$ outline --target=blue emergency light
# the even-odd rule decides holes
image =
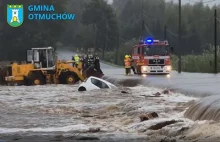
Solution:
[[[148,44],[152,44],[154,42],[153,38],[149,37],[151,38],[147,38],[146,41]]]

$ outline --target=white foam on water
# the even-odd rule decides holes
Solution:
[[[10,133],[25,132],[61,132],[59,131],[66,132],[71,131],[84,132],[89,130],[89,127],[87,125],[81,124],[77,124],[79,125],[73,125],[61,127],[51,127],[45,128],[41,127],[37,128],[30,128],[26,129],[16,128],[1,128],[0,126],[0,133],[4,134],[5,133]]]

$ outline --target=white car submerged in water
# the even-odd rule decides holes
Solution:
[[[90,77],[80,84],[78,88],[78,91],[88,91],[98,89],[117,89],[117,87],[111,83],[100,78],[99,78],[92,76]]]

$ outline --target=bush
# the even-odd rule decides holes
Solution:
[[[189,72],[194,72],[209,73],[213,73],[214,71],[214,47],[210,46],[208,49],[204,50],[203,54],[199,55],[188,55],[182,56],[182,71]],[[178,68],[178,57],[174,55],[172,57],[172,63],[173,69],[177,70]],[[220,66],[220,57],[218,57],[217,62],[218,62],[218,66]],[[218,71],[220,71],[220,68],[218,68]],[[219,50],[217,54],[219,55]]]
[[[213,58],[212,56],[214,55],[210,54],[203,54],[201,55],[188,55],[182,56],[182,64],[181,62],[182,67],[182,71],[189,72],[198,72],[209,73],[213,72],[213,67],[212,62]],[[172,64],[174,70],[177,70],[178,68],[178,57],[176,56],[172,56]],[[174,57],[175,60],[173,60]]]

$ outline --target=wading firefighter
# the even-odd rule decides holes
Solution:
[[[124,61],[125,67],[125,73],[126,75],[130,75],[131,73],[131,60],[129,56],[130,55],[125,55]]]
[[[131,55],[129,55],[129,57],[131,60],[131,68],[134,74],[138,74],[136,72],[135,66],[136,66],[133,59]]]

